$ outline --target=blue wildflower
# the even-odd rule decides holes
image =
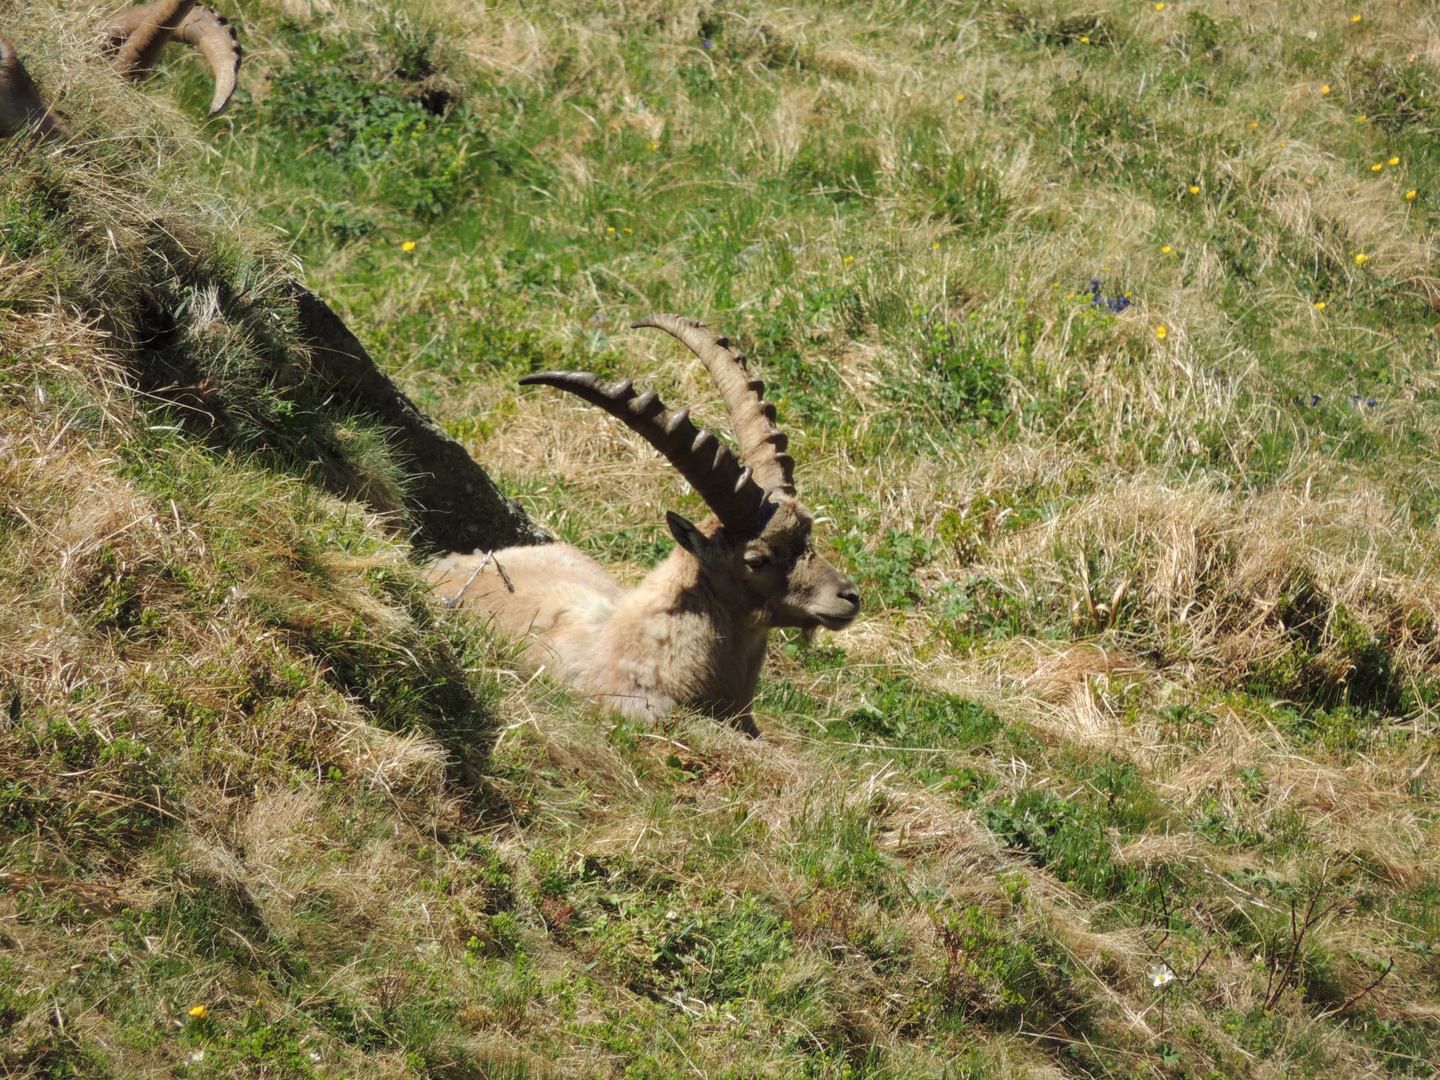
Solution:
[[[1097,278],[1091,278],[1086,290],[1092,297],[1091,306],[1103,309],[1107,309],[1113,313],[1119,314],[1133,305],[1128,296],[1121,295],[1108,299],[1101,295],[1101,281]]]

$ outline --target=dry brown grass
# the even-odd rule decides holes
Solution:
[[[873,1048],[892,1075],[924,1075],[978,1047],[990,1076],[1062,1076],[1098,1043],[1105,1071],[1157,1071],[1157,1041],[1181,1042],[1190,1071],[1288,1076],[1322,1058],[1333,1074],[1374,1074],[1379,1058],[1322,1013],[1361,990],[1393,953],[1396,972],[1365,1001],[1379,1017],[1429,1023],[1434,975],[1408,898],[1436,878],[1425,687],[1437,676],[1434,538],[1384,489],[1329,479],[1342,464],[1301,445],[1261,489],[1168,467],[1206,451],[1196,432],[1225,430],[1224,466],[1243,475],[1259,435],[1298,433],[1261,361],[1216,300],[1232,269],[1209,244],[1158,254],[1184,221],[1170,204],[1046,170],[1053,148],[1015,134],[1009,116],[1058,78],[1114,92],[1100,68],[1067,53],[1021,68],[997,58],[984,25],[958,24],[942,39],[917,22],[876,36],[859,14],[806,6],[727,13],[747,50],[741,77],[783,84],[769,110],[728,116],[749,172],[706,180],[748,198],[793,167],[812,133],[839,115],[854,119],[889,179],[904,174],[915,117],[934,117],[936,155],[967,154],[993,171],[1018,220],[1054,213],[1059,224],[968,239],[888,195],[861,229],[841,213],[759,223],[795,253],[794,292],[832,281],[899,295],[946,320],[1044,300],[1033,359],[1051,382],[1012,375],[1015,399],[1073,388],[1088,429],[1036,427],[963,443],[881,437],[907,346],[879,332],[806,340],[801,361],[836,374],[854,409],[843,428],[795,425],[801,484],[824,519],[819,536],[914,534],[936,541],[915,611],[878,611],[842,638],[843,668],[809,670],[805,653],[776,648],[770,676],[820,700],[761,712],[761,742],[689,716],[643,731],[615,725],[541,680],[523,683],[503,646],[442,622],[408,588],[407,552],[376,519],[253,462],[218,462],[157,434],[139,452],[122,441],[146,425],[104,346],[108,327],[49,307],[46,273],[35,260],[0,262],[0,354],[12,359],[0,407],[0,709],[15,692],[43,754],[0,719],[4,776],[52,797],[0,883],[0,953],[23,945],[23,978],[63,998],[73,964],[186,958],[180,975],[114,982],[165,1027],[73,1009],[74,1035],[137,1074],[174,1070],[187,1050],[170,1034],[191,1003],[304,1030],[298,1050],[343,1075],[412,1076],[415,1064],[378,1034],[398,1016],[454,998],[454,1037],[426,1061],[428,1069],[615,1076],[647,1055],[687,1074],[778,1074],[805,1055],[774,1047],[842,1047],[855,1066]],[[1341,16],[1286,2],[1232,10],[1251,32],[1252,86],[1237,87],[1223,123],[1199,94],[1170,94],[1151,114],[1202,147],[1183,162],[1262,213],[1264,266],[1311,247],[1365,283],[1352,258],[1421,289],[1434,256],[1383,179],[1295,130],[1315,117],[1315,80],[1264,81],[1284,37]],[[574,206],[607,177],[600,149],[625,135],[692,146],[718,114],[673,74],[702,57],[691,38],[700,4],[588,11],[438,10],[464,27],[448,44],[499,83],[542,92],[567,51],[567,95],[602,86],[588,121],[551,137],[559,202]],[[472,422],[470,450],[522,482],[546,526],[582,537],[655,533],[686,492],[643,442],[595,410],[390,358],[447,423]],[[652,268],[682,310],[707,316],[718,291],[677,239],[593,270],[583,303],[558,288],[525,302],[545,342],[571,344],[592,305],[603,307],[630,374],[723,431],[722,413],[697,365],[665,342],[619,329]],[[1169,887],[1177,931],[1166,938],[1161,900],[1084,893],[1026,851],[1005,852],[983,814],[1038,792],[1100,808],[1099,767],[1132,767],[1157,809],[1149,823],[1102,831],[1113,865]],[[708,1002],[665,981],[705,975],[694,955],[663,978],[654,973],[670,910],[720,919],[757,900],[789,923],[793,952],[766,991],[805,1009]],[[894,677],[982,702],[1002,715],[1007,732],[983,747],[935,750],[922,783],[913,748],[825,734]],[[1288,910],[1268,882],[1305,891],[1327,861],[1344,906],[1312,928],[1330,999],[1288,992],[1266,1016],[1264,951],[1286,948]],[[472,677],[496,685],[496,747],[478,783],[438,705],[409,706],[403,694],[459,675],[439,638],[468,644]],[[483,298],[464,293],[471,257],[444,253],[415,266],[365,318],[486,317]],[[1357,735],[1304,737],[1295,717],[1364,697],[1359,643],[1383,646],[1397,671],[1384,716]],[[986,578],[1030,620],[1011,641],[966,641],[928,600]],[[1096,330],[1054,300],[1103,266],[1106,279],[1146,282],[1136,308]],[[1412,4],[1367,14],[1366,50],[1402,43],[1440,64],[1433,18]],[[1337,344],[1336,324],[1296,292],[1273,296],[1291,350]],[[1005,949],[1039,949],[1040,1005],[1018,1020],[995,969]],[[662,108],[620,54],[643,25],[675,99]],[[946,951],[945,920],[974,913],[999,953],[977,938],[963,979]],[[778,295],[768,257],[733,268],[740,311]],[[69,101],[101,76],[42,56],[34,69]],[[2,1056],[50,1037],[48,1004],[5,1029]],[[1175,48],[1175,20],[1145,4],[1134,33],[1156,51]],[[92,120],[143,146],[152,128],[105,102]],[[315,264],[332,281],[368,265],[360,244]],[[1158,995],[1145,971],[1161,958],[1195,980]],[[144,192],[107,193],[97,167],[94,199],[134,218]],[[872,879],[844,880],[827,858],[873,853]],[[942,782],[965,769],[987,784],[974,807]],[[257,41],[249,87],[289,58]],[[377,12],[341,6],[331,32],[376,25]],[[766,66],[765,49],[800,50],[806,76]],[[1400,394],[1365,423],[1409,431]],[[671,163],[643,194],[655,205],[685,179]],[[1194,230],[1225,229],[1234,207],[1196,210]],[[155,916],[138,944],[108,922]],[[1153,441],[1158,465],[1137,466],[1127,447]],[[625,546],[618,573],[633,578],[644,560]],[[33,166],[20,149],[2,147],[0,163]],[[951,545],[948,514],[975,528]],[[450,317],[426,305],[458,289]],[[195,946],[201,924],[226,945]],[[95,13],[73,13],[73,42]],[[298,957],[318,974],[288,979]]]
[[[1433,625],[1440,597],[1433,589],[1432,553],[1423,535],[1388,501],[1361,491],[1323,501],[1282,490],[1259,498],[1201,486],[1175,487],[1138,477],[1077,503],[1040,527],[1004,536],[985,568],[1023,589],[1075,606],[1085,602],[1085,586],[1078,569],[1055,564],[1051,552],[1100,552],[1091,587],[1094,600],[1106,599],[1122,580],[1130,583],[1125,596],[1133,607],[1135,641],[1162,642],[1166,652],[1181,659],[1177,672],[1194,671],[1197,665],[1230,680],[1275,660],[1293,646],[1290,631],[1297,626],[1317,636],[1308,672],[1343,688],[1353,667],[1354,632],[1394,650],[1408,680],[1428,680],[1436,660],[1426,627]]]

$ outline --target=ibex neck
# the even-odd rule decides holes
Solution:
[[[720,597],[691,554],[678,548],[621,601],[611,626],[629,640],[612,642],[626,655],[647,657],[650,661],[636,667],[637,688],[726,718],[748,713],[765,655],[768,630],[754,626],[746,610]]]

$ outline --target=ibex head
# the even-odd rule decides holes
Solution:
[[[668,526],[677,543],[695,558],[716,599],[757,630],[785,627],[843,629],[857,616],[861,604],[856,586],[818,553],[810,542],[814,517],[798,499],[793,480],[793,461],[785,452],[788,439],[775,423],[775,407],[763,399],[764,384],[747,373],[744,357],[697,320],[666,313],[638,321],[632,328],[661,328],[689,347],[703,362],[720,388],[739,448],[739,457],[709,432],[695,429],[687,408],[668,410],[653,392],[637,394],[629,380],[608,384],[584,372],[546,372],[525,377],[521,383],[547,385],[571,392],[622,420],[668,459],[712,509],[715,518],[697,526],[676,512],[667,513]]]

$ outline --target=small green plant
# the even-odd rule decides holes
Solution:
[[[1096,805],[1058,798],[1047,791],[1024,790],[1012,799],[994,801],[984,809],[985,824],[1000,837],[1088,895],[1110,899],[1129,894],[1138,902],[1157,886],[1155,880],[1136,866],[1115,860],[1111,829],[1118,828],[1122,837],[1140,834],[1154,826],[1165,812],[1132,767],[1106,762],[1097,767],[1080,765],[1076,770],[1091,791],[1104,798]]]
[[[978,432],[1004,422],[1012,407],[1016,380],[1030,367],[1029,356],[1042,325],[1039,319],[1026,311],[1023,300],[1015,312],[1002,316],[973,310],[963,318],[918,320],[905,327],[898,342],[911,359],[911,370],[922,377],[930,393],[922,412],[948,428]],[[913,412],[915,402],[914,388],[907,386],[904,400]],[[898,402],[900,385],[891,391]]]
[[[915,572],[932,559],[936,546],[934,542],[922,536],[899,530],[890,530],[873,549],[865,544],[862,537],[852,534],[841,538],[838,545],[844,565],[861,584],[863,590],[886,608],[914,609],[925,600],[924,588],[915,580]]]
[[[830,134],[814,136],[805,143],[789,168],[787,179],[798,188],[841,203],[866,200],[876,195],[880,173],[880,160],[872,141],[862,127],[855,125]]]
[[[905,679],[894,679],[874,687],[864,702],[846,717],[849,733],[857,737],[878,739],[901,746],[939,746],[956,749],[987,746],[1003,728],[1003,722],[994,712],[976,703],[948,694],[938,694],[924,689]]]
[[[928,210],[929,218],[943,221],[955,227],[959,232],[980,235],[1003,227],[1011,210],[1009,199],[1004,194],[1001,181],[992,168],[982,163],[957,158],[951,162],[948,171],[934,180],[935,196]]]
[[[433,221],[482,189],[490,177],[522,169],[522,159],[494,142],[474,111],[458,102],[438,69],[436,32],[411,28],[402,33],[392,28],[378,37],[378,52],[362,48],[358,38],[348,35],[324,41],[307,34],[286,38],[292,67],[274,78],[264,101],[256,134],[270,147],[278,167],[313,191],[346,190],[359,192],[365,201],[420,221]],[[339,239],[356,239],[387,224],[385,215],[348,202],[336,202],[323,218],[327,233]]]

